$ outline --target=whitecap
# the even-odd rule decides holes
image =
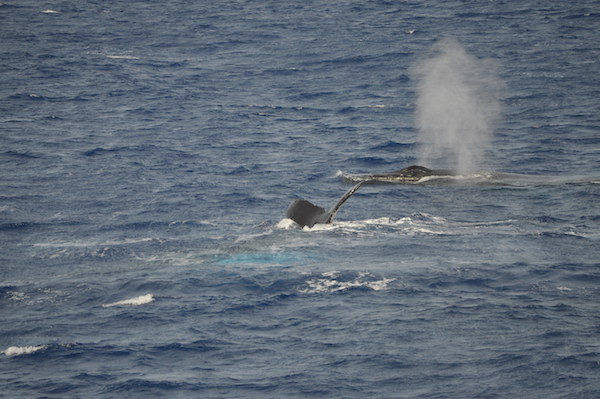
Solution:
[[[15,301],[21,301],[27,298],[27,296],[24,292],[16,291],[9,291],[7,294],[9,295],[9,299]]]
[[[134,60],[138,60],[139,58],[139,57],[128,55],[107,55],[107,58],[114,59],[119,59]]]
[[[385,278],[384,279],[365,283],[365,286],[375,291],[378,291],[386,289],[391,282],[395,281],[395,279]]]
[[[132,238],[120,240],[94,241],[58,241],[35,243],[33,245],[34,247],[47,248],[88,248],[100,246],[102,247],[111,246],[128,245],[149,242],[156,240],[150,237],[141,237],[139,238]]]
[[[423,214],[410,217],[405,217],[398,219],[387,217],[350,221],[338,221],[328,224],[317,224],[312,227],[304,226],[301,231],[312,232],[340,231],[349,234],[373,235],[382,233],[382,229],[387,229],[396,232],[399,230],[410,235],[443,235],[452,234],[448,230],[447,222],[444,218]]]
[[[46,349],[48,347],[45,345],[42,345],[38,346],[24,346],[22,347],[12,346],[8,348],[4,351],[4,354],[9,357],[24,355],[33,353],[42,350]]]
[[[123,300],[112,303],[102,305],[103,308],[118,306],[137,306],[150,303],[154,301],[154,298],[152,294],[148,294],[132,298]]]
[[[46,9],[46,10],[41,11],[42,13],[47,14],[58,14],[59,12],[55,10],[50,9]]]
[[[374,280],[372,275],[367,272],[360,273],[353,279],[344,280],[337,271],[335,271],[322,273],[320,277],[310,279],[305,282],[306,286],[298,291],[305,294],[324,293],[330,293],[344,291],[354,288],[367,288],[375,291],[379,291],[388,288],[389,284],[396,280],[392,278],[385,278],[378,280]]]
[[[283,219],[277,223],[276,227],[279,229],[282,229],[287,230],[293,228],[297,225],[293,220],[288,218],[285,218]]]

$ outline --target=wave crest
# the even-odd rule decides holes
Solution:
[[[377,291],[386,289],[391,282],[396,280],[392,278],[385,278],[378,280],[368,272],[362,272],[353,278],[346,278],[336,271],[322,273],[319,277],[310,279],[305,282],[306,287],[299,290],[300,293],[308,294],[321,293],[330,293],[344,291],[355,288],[364,288]]]
[[[112,303],[102,305],[103,308],[118,306],[137,306],[153,302],[154,298],[152,294],[148,294],[132,298],[123,300]]]
[[[48,347],[45,345],[40,345],[38,346],[21,346],[23,347],[12,346],[8,348],[4,351],[4,353],[7,357],[11,357],[25,355],[37,352],[38,351],[46,349]]]

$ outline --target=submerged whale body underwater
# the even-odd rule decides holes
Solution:
[[[376,183],[415,183],[425,177],[432,176],[453,176],[454,172],[444,169],[431,169],[417,165],[413,165],[396,171],[378,174],[370,174],[349,176],[345,177],[345,181],[355,182],[359,182],[345,193],[329,211],[306,200],[300,199],[293,201],[286,213],[286,217],[292,220],[302,227],[312,227],[316,224],[328,224],[332,222],[337,212],[347,199],[349,199],[363,184]]]

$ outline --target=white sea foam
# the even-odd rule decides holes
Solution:
[[[46,9],[46,10],[41,11],[42,13],[49,14],[58,14],[59,12],[55,10],[50,9]]]
[[[541,183],[545,185],[549,183],[547,175],[540,181],[533,176],[485,171],[474,172],[452,175],[436,175],[426,176],[414,181],[403,181],[399,178],[396,182],[392,177],[388,180],[374,179],[390,184],[432,184],[449,185],[447,184],[468,186],[475,185],[507,185],[513,187],[516,185],[533,185]],[[351,182],[368,181],[373,178],[368,174],[354,174],[338,170],[333,177],[341,177],[345,180]],[[560,182],[554,184],[572,183],[572,178],[570,177]]]
[[[279,229],[282,229],[287,230],[295,227],[297,225],[296,224],[293,220],[288,218],[285,218],[278,222],[279,223],[275,226]]]
[[[137,306],[150,303],[154,301],[154,298],[152,294],[147,294],[137,297],[123,300],[112,303],[102,305],[103,308],[118,306]]]
[[[140,238],[134,238],[126,239],[119,241],[115,240],[101,241],[63,241],[47,242],[37,243],[33,244],[34,247],[49,248],[82,248],[102,246],[112,246],[127,245],[153,241],[155,238],[145,237]]]
[[[334,232],[339,234],[372,237],[376,236],[397,235],[419,236],[424,235],[432,236],[441,235],[447,236],[454,235],[467,235],[479,234],[486,229],[492,229],[497,232],[499,228],[509,234],[513,234],[519,221],[515,219],[507,219],[487,221],[460,222],[451,220],[438,216],[425,213],[416,213],[401,218],[383,217],[370,219],[347,221],[337,220],[330,224],[317,224],[310,228],[306,226],[300,229],[296,223],[288,219],[284,219],[278,227],[288,229],[294,229],[309,234],[320,234]],[[581,232],[576,234],[582,236]]]
[[[335,221],[330,224],[317,224],[310,228],[306,226],[301,231],[312,232],[337,231],[350,234],[364,234],[368,235],[381,234],[385,234],[385,232],[391,232],[395,234],[399,232],[411,235],[418,235],[423,234],[430,235],[451,234],[447,227],[447,221],[443,218],[424,214],[422,215],[405,217],[398,219],[387,217],[353,221]]]
[[[338,271],[328,272],[322,273],[320,277],[310,279],[305,282],[306,286],[298,291],[306,294],[321,293],[330,293],[343,291],[354,288],[367,288],[376,291],[383,290],[387,288],[391,282],[395,281],[395,279],[385,278],[378,280],[374,280],[372,275],[367,272],[362,272],[352,279],[344,280]]]
[[[501,181],[493,176],[493,174],[489,172],[483,172],[479,173],[465,174],[460,175],[442,176],[426,176],[422,178],[415,182],[415,184],[421,184],[431,182],[447,183],[467,185],[488,184],[500,183]]]
[[[138,60],[139,58],[139,57],[128,55],[107,55],[107,58],[114,59],[119,59],[134,60]]]
[[[269,236],[272,234],[273,230],[269,229],[270,230],[266,230],[259,233],[249,234],[245,234],[238,237],[235,241],[237,243],[249,241],[252,241],[259,238]]]
[[[33,353],[42,350],[46,349],[48,347],[45,345],[42,345],[38,346],[24,346],[22,347],[12,346],[8,348],[4,351],[4,354],[9,357],[24,355]]]
[[[16,291],[10,291],[6,294],[8,294],[10,300],[17,301],[21,301],[27,298],[27,296],[24,292]]]

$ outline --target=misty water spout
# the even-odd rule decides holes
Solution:
[[[420,157],[419,163],[433,167],[450,167],[460,174],[471,172],[480,167],[484,152],[492,137],[494,125],[499,121],[501,110],[499,98],[503,84],[497,76],[495,64],[492,60],[479,59],[467,53],[457,41],[452,39],[439,40],[434,46],[430,54],[413,68],[412,75],[417,81],[416,125],[419,131]]]

